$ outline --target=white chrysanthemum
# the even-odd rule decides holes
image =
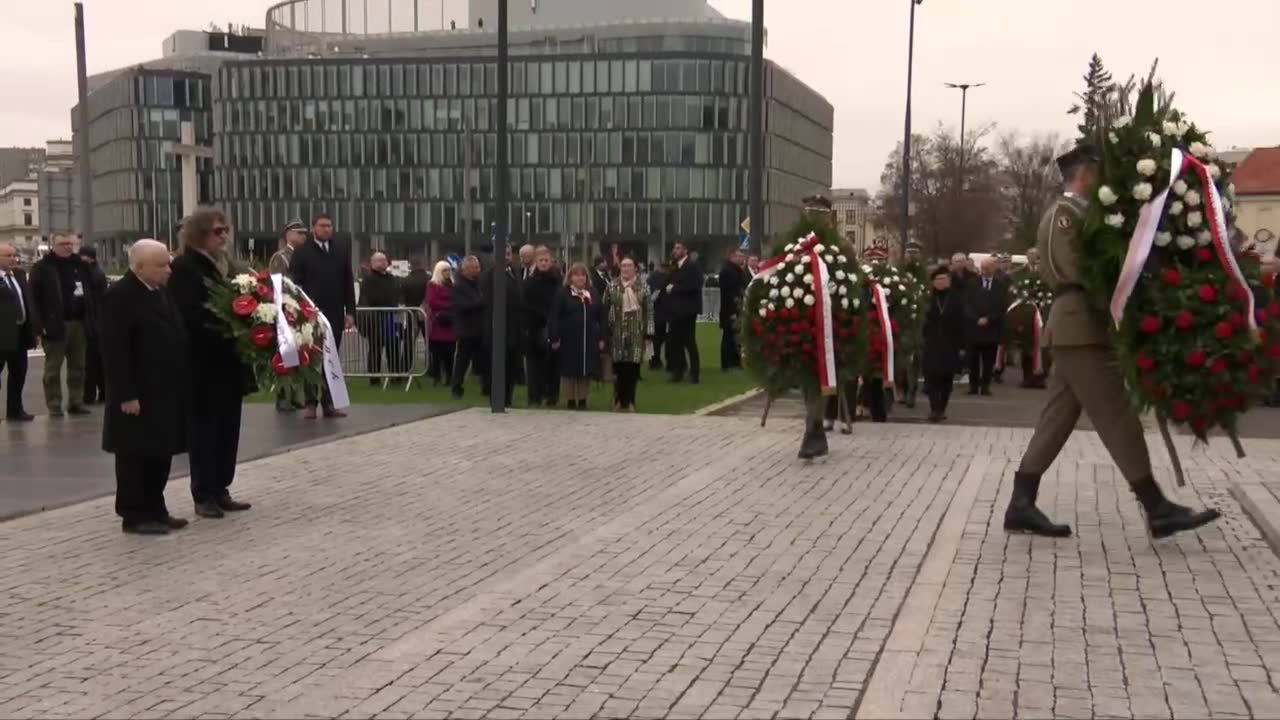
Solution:
[[[1128,127],[1131,123],[1133,119],[1129,116],[1122,116],[1114,120],[1112,124],[1114,128],[1121,129]]]
[[[1196,242],[1195,238],[1191,236],[1183,234],[1177,235],[1176,243],[1179,249],[1186,250],[1195,246]]]
[[[869,265],[865,264],[861,266],[863,272],[868,274],[872,272],[873,268]]]
[[[1208,146],[1202,142],[1197,141],[1190,143],[1189,150],[1192,155],[1198,159],[1205,159],[1208,155]]]
[[[828,295],[834,295],[837,291],[837,287],[835,283],[829,281],[826,285],[826,291]]]
[[[775,286],[779,285],[781,281],[779,277],[775,274],[770,276],[768,281],[770,285]]]
[[[1163,134],[1170,136],[1179,136],[1182,134],[1178,131],[1178,127],[1177,123],[1170,121],[1165,121],[1162,126]]]
[[[1178,179],[1171,186],[1172,191],[1179,197],[1185,195],[1189,188],[1186,182],[1182,179]]]
[[[1221,178],[1222,174],[1221,168],[1216,164],[1209,164],[1207,167],[1207,171],[1211,179],[1215,181],[1219,180]]]
[[[794,282],[796,277],[793,273],[787,273],[784,280],[788,283]]]
[[[1167,247],[1173,240],[1173,235],[1168,232],[1159,232],[1155,234],[1154,242],[1157,247]]]
[[[1203,223],[1203,217],[1200,211],[1195,211],[1188,213],[1186,220],[1187,226],[1191,228],[1199,228]]]
[[[297,299],[289,295],[285,295],[283,302],[283,305],[296,311],[300,309],[300,305]]]
[[[1149,183],[1144,182],[1135,185],[1132,191],[1134,198],[1140,201],[1145,201],[1151,199],[1153,192],[1153,186]]]
[[[277,305],[270,303],[259,303],[253,314],[253,318],[260,323],[274,323],[278,310]]]
[[[1183,212],[1184,206],[1181,201],[1174,201],[1169,208],[1168,213],[1175,216],[1179,215]]]
[[[257,277],[247,274],[239,274],[232,281],[239,291],[243,293],[252,290],[258,283]]]
[[[1147,135],[1148,140],[1153,148],[1160,148],[1162,145],[1162,140],[1161,135],[1153,132],[1148,132]]]
[[[767,310],[765,307],[761,307],[758,312],[759,316],[763,318],[767,316]]]
[[[814,246],[813,249],[816,253],[821,254],[826,250],[825,246],[820,243]]]
[[[848,286],[843,285],[839,287],[839,294],[842,296],[847,296],[849,291]]]
[[[784,256],[784,262],[788,263],[792,262],[795,258],[794,254],[789,252]]]
[[[835,262],[834,257],[830,254],[826,254],[823,258],[825,262],[829,265]]]
[[[835,274],[836,280],[843,280],[847,277],[847,273],[843,270],[836,270]]]
[[[795,301],[793,298],[787,297],[784,304],[786,308],[790,309],[795,307]]]
[[[1155,160],[1148,158],[1143,158],[1136,163],[1137,172],[1141,175],[1147,177],[1153,176],[1158,168],[1158,165]]]
[[[842,264],[847,263],[848,261],[847,257],[842,254],[837,256],[837,261]]]
[[[850,304],[849,299],[847,298],[841,298],[840,304],[843,309],[848,309]]]
[[[1197,244],[1202,247],[1210,245],[1212,241],[1212,233],[1207,230],[1203,230],[1196,234],[1196,238]]]
[[[775,298],[779,296],[779,290],[775,288],[771,288],[768,293],[768,297]]]
[[[1111,206],[1118,200],[1118,196],[1108,185],[1102,185],[1097,192],[1099,201],[1105,206]]]
[[[813,283],[813,275],[807,272],[802,279],[803,284],[807,287],[811,287]]]
[[[900,284],[896,288],[901,292],[905,293],[906,291],[905,286]]]
[[[812,306],[815,302],[815,297],[811,294],[805,294],[803,298],[803,303],[807,306]]]
[[[859,298],[854,298],[850,301],[852,306],[855,310],[860,307],[861,301]]]
[[[767,303],[766,308],[770,311],[776,311],[777,307],[776,303],[772,301]]]
[[[1184,121],[1179,121],[1176,126],[1177,135],[1181,136],[1185,135],[1190,129],[1190,125]]]
[[[888,298],[892,293],[892,288],[888,287],[883,287],[883,293],[886,298]]]
[[[1185,204],[1189,207],[1197,207],[1201,204],[1202,198],[1200,193],[1195,190],[1189,190],[1184,197]]]
[[[1112,227],[1119,228],[1123,226],[1124,222],[1124,218],[1123,214],[1117,213],[1106,215],[1105,220],[1106,224]]]
[[[803,275],[805,271],[805,265],[798,263],[794,267],[794,273],[798,276]]]
[[[1108,137],[1109,141],[1113,144],[1119,144],[1119,138],[1117,134],[1113,131],[1108,133]]]
[[[784,298],[790,298],[792,295],[792,288],[788,286],[783,286],[780,291],[781,296]]]

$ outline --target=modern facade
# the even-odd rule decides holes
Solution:
[[[36,174],[38,189],[39,223],[45,238],[56,232],[75,233],[79,230],[78,205],[78,179],[75,172],[73,144],[71,140],[49,140],[44,162]]]
[[[180,77],[192,84],[203,76],[166,70],[132,70],[93,94],[95,119],[124,110],[120,138],[106,131],[95,139],[95,153],[107,142],[131,142],[129,153],[94,165],[95,179],[117,171],[122,190],[94,189],[96,231],[117,237],[163,235],[169,230],[165,183],[177,188],[177,175],[160,163],[177,119],[208,112],[208,126],[197,126],[197,142],[215,150],[201,198],[228,210],[239,253],[265,259],[285,222],[327,211],[361,256],[378,247],[399,258],[488,246],[496,191],[496,0],[471,0],[466,18],[439,17],[439,3],[416,0],[290,0],[269,9],[261,53],[222,58],[198,96],[202,106],[185,107],[148,99],[145,78]],[[748,210],[747,106],[750,23],[724,19],[703,0],[655,0],[639,5],[621,0],[538,0],[536,14],[524,3],[512,3],[508,116],[510,213],[506,219],[513,242],[546,242],[576,258],[619,247],[645,258],[664,256],[677,239],[709,256],[735,242]],[[830,188],[833,109],[821,96],[775,63],[766,69],[766,218],[752,222],[753,232],[777,233],[799,216],[801,198]],[[143,126],[154,110],[161,110],[159,126]],[[173,126],[164,111],[177,110]],[[108,89],[113,100],[96,101]]]
[[[0,187],[0,242],[13,244],[21,255],[30,257],[35,254],[41,239],[41,229],[39,223],[39,212],[38,187],[35,179],[29,178],[12,181]]]

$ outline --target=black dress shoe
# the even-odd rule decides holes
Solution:
[[[829,450],[826,434],[821,423],[813,423],[806,429],[798,455],[799,459],[808,460],[827,455]]]
[[[10,414],[7,417],[8,420],[18,422],[29,422],[34,420],[34,416],[25,412],[18,412],[20,413]]]
[[[1196,529],[1218,519],[1222,515],[1217,509],[1208,509],[1196,512],[1186,507],[1166,500],[1158,507],[1148,514],[1148,528],[1153,538],[1164,538],[1179,532]]]
[[[189,523],[188,519],[175,517],[171,515],[167,515],[160,521],[168,528],[172,530],[179,530],[188,527]]]
[[[68,414],[72,416],[87,416],[91,414],[90,410],[83,406],[76,406],[68,409]]]
[[[218,504],[209,500],[208,502],[196,502],[194,506],[194,511],[197,516],[205,518],[214,519],[224,518],[225,514]]]
[[[217,500],[216,505],[221,511],[228,512],[236,512],[249,510],[252,506],[250,503],[237,501],[233,499],[228,495]]]
[[[167,535],[170,531],[168,526],[158,521],[150,520],[137,522],[124,522],[122,525],[123,532],[128,534],[149,535]]]
[[[1006,532],[1025,533],[1048,537],[1068,537],[1072,534],[1070,526],[1053,522],[1035,506],[1040,480],[1040,476],[1028,473],[1018,472],[1015,476],[1013,493],[1005,514],[1003,525]]]

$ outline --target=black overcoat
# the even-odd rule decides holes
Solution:
[[[166,457],[185,452],[187,415],[191,382],[186,330],[172,300],[163,289],[151,290],[130,271],[105,291],[100,310],[100,346],[103,359],[106,395],[102,447],[105,452],[147,457]],[[142,408],[139,416],[124,415],[120,404],[136,399]]]
[[[204,412],[225,406],[225,399],[247,395],[256,389],[251,368],[242,362],[233,339],[227,335],[225,323],[206,307],[209,300],[208,282],[225,282],[213,261],[197,251],[187,249],[173,261],[168,290],[182,320],[188,337],[189,363],[193,379],[193,411]]]
[[[926,300],[927,307],[923,331],[922,369],[926,377],[952,375],[960,369],[960,353],[965,340],[965,313],[962,293],[956,290],[949,290],[944,293],[932,292]]]
[[[601,338],[601,298],[592,297],[588,303],[573,296],[568,288],[563,288],[556,293],[548,319],[547,333],[550,343],[558,343],[560,375],[567,378],[584,378],[593,377],[599,373],[600,355],[599,343]]]

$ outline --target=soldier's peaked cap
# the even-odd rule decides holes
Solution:
[[[306,231],[306,226],[299,220],[292,220],[283,228],[282,232],[301,231]]]
[[[921,251],[924,247],[917,241],[913,240],[909,240],[905,245],[905,249],[909,251]]]
[[[1056,162],[1061,173],[1066,175],[1084,163],[1089,162],[1098,162],[1100,158],[1097,148],[1093,144],[1081,143],[1071,149],[1057,158]]]

